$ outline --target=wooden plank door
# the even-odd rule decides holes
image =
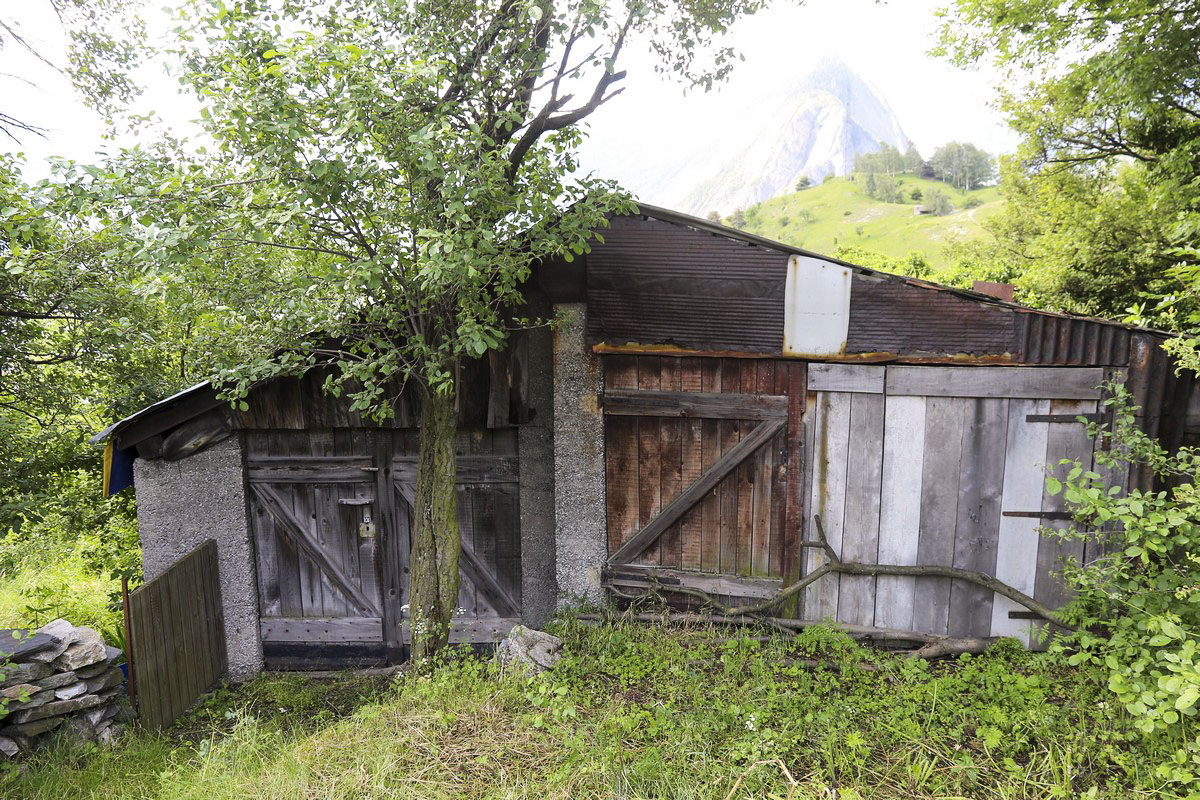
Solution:
[[[496,642],[521,620],[521,583],[518,468],[515,430],[497,430],[460,432],[456,494],[456,505],[461,541],[459,560],[460,586],[458,605],[451,628],[451,642]],[[399,526],[406,536],[411,528],[415,485],[416,457],[409,455],[396,455],[393,459],[393,480]],[[411,639],[406,622],[401,629],[400,637],[406,645]],[[404,596],[408,595],[405,571]]]
[[[365,436],[355,443],[350,432],[339,433],[342,454],[330,455],[325,440],[333,441],[335,435],[310,432],[255,434],[250,442],[247,467],[251,518],[255,545],[260,607],[260,628],[264,643],[290,643],[379,644],[383,642],[383,596],[380,569],[380,540],[384,531],[380,525],[376,475],[378,469]]]
[[[730,359],[616,356],[605,358],[604,418],[609,555],[605,580],[614,587],[643,586],[664,579],[726,597],[765,597],[778,591],[796,548],[787,535],[788,469],[801,476],[800,445],[789,463],[789,434],[799,427],[804,403],[790,404],[788,393],[795,383],[792,371],[797,370],[802,393],[804,367],[783,362]]]

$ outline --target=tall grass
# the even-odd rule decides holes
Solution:
[[[818,628],[794,640],[739,638],[704,628],[666,630],[621,624],[588,627],[568,621],[558,627],[567,644],[558,669],[539,678],[500,674],[492,664],[467,655],[373,691],[357,690],[338,700],[348,682],[323,683],[271,676],[211,700],[168,738],[137,734],[107,753],[63,746],[33,760],[24,776],[4,782],[0,796],[50,800],[81,798],[193,798],[201,800],[264,798],[723,798],[743,775],[738,797],[787,797],[789,785],[777,767],[757,763],[779,758],[797,779],[795,798],[1034,797],[1146,797],[1172,794],[1141,766],[1161,757],[1130,730],[1123,713],[1106,706],[1107,690],[1099,678],[1005,643],[984,656],[931,665],[859,648],[843,637]]]

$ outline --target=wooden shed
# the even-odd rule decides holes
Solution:
[[[872,271],[670,211],[643,206],[639,214],[616,218],[585,258],[541,267],[526,296],[536,312],[563,311],[566,325],[523,335],[506,352],[464,367],[459,449],[459,512],[463,535],[461,613],[453,637],[459,641],[492,642],[519,620],[539,625],[562,603],[674,584],[727,597],[764,598],[820,564],[824,553],[801,543],[814,539],[816,519],[844,561],[896,564],[942,564],[985,572],[1053,606],[1066,597],[1053,572],[1062,558],[1092,558],[1084,546],[1040,537],[1038,526],[1068,524],[1060,499],[1044,493],[1044,469],[1067,457],[1092,463],[1092,444],[1078,418],[1102,415],[1100,384],[1114,378],[1131,388],[1145,429],[1174,445],[1187,437],[1192,381],[1176,377],[1160,345],[1166,335],[1106,321],[1036,311],[984,295]],[[107,433],[133,462],[147,575],[156,574],[200,538],[218,539],[231,673],[244,678],[267,666],[306,667],[394,660],[405,657],[409,506],[416,450],[416,422],[404,407],[388,426],[368,424],[319,391],[318,377],[265,384],[251,391],[249,412],[231,413],[207,387],[196,387],[115,424]],[[1005,597],[945,578],[827,576],[813,584],[787,614],[932,633],[1028,636],[1029,616]],[[1147,476],[1113,476],[1136,485]]]

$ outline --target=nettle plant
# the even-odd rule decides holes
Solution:
[[[1108,685],[1143,733],[1155,737],[1168,737],[1176,743],[1172,760],[1157,767],[1160,778],[1188,785],[1200,778],[1200,727],[1195,722],[1200,691],[1200,495],[1200,449],[1184,447],[1171,454],[1137,426],[1131,397],[1123,385],[1109,384],[1105,403],[1112,415],[1111,425],[1089,423],[1089,434],[1097,441],[1094,472],[1075,461],[1063,481],[1046,477],[1050,494],[1062,493],[1074,513],[1076,525],[1066,531],[1045,531],[1048,535],[1092,539],[1104,544],[1105,555],[1085,565],[1067,562],[1062,574],[1077,595],[1063,616],[1079,630],[1052,645],[1074,665],[1092,663],[1108,670]],[[1141,469],[1153,473],[1160,488],[1148,492],[1109,484],[1110,477]]]

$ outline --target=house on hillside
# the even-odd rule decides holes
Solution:
[[[877,272],[666,210],[644,206],[637,215],[618,217],[587,257],[542,267],[526,293],[534,313],[567,312],[568,325],[519,335],[506,351],[465,366],[461,377],[458,509],[463,532],[461,612],[454,625],[455,641],[494,642],[519,620],[539,626],[565,601],[674,584],[730,598],[763,598],[817,567],[826,556],[812,542],[818,518],[831,546],[848,562],[949,565],[991,574],[1052,607],[1066,597],[1053,573],[1060,558],[1092,559],[1092,545],[1042,538],[1037,527],[1069,524],[1060,499],[1044,492],[1043,467],[1071,457],[1091,465],[1093,445],[1078,417],[1102,415],[1101,383],[1123,381],[1139,405],[1143,429],[1175,445],[1187,435],[1192,381],[1175,375],[1161,347],[1165,335],[1112,322],[1037,311],[989,296]],[[384,426],[364,420],[320,391],[320,377],[267,382],[251,390],[246,411],[232,410],[204,385],[166,399],[112,426],[114,488],[133,475],[147,577],[157,575],[202,540],[217,540],[230,676],[244,679],[267,667],[316,667],[395,661],[405,656],[408,544],[418,424],[407,403]],[[949,578],[828,576],[811,585],[788,614],[894,629],[972,636],[1028,636],[1029,614],[1005,597]],[[1135,486],[1146,476],[1112,476]]]

